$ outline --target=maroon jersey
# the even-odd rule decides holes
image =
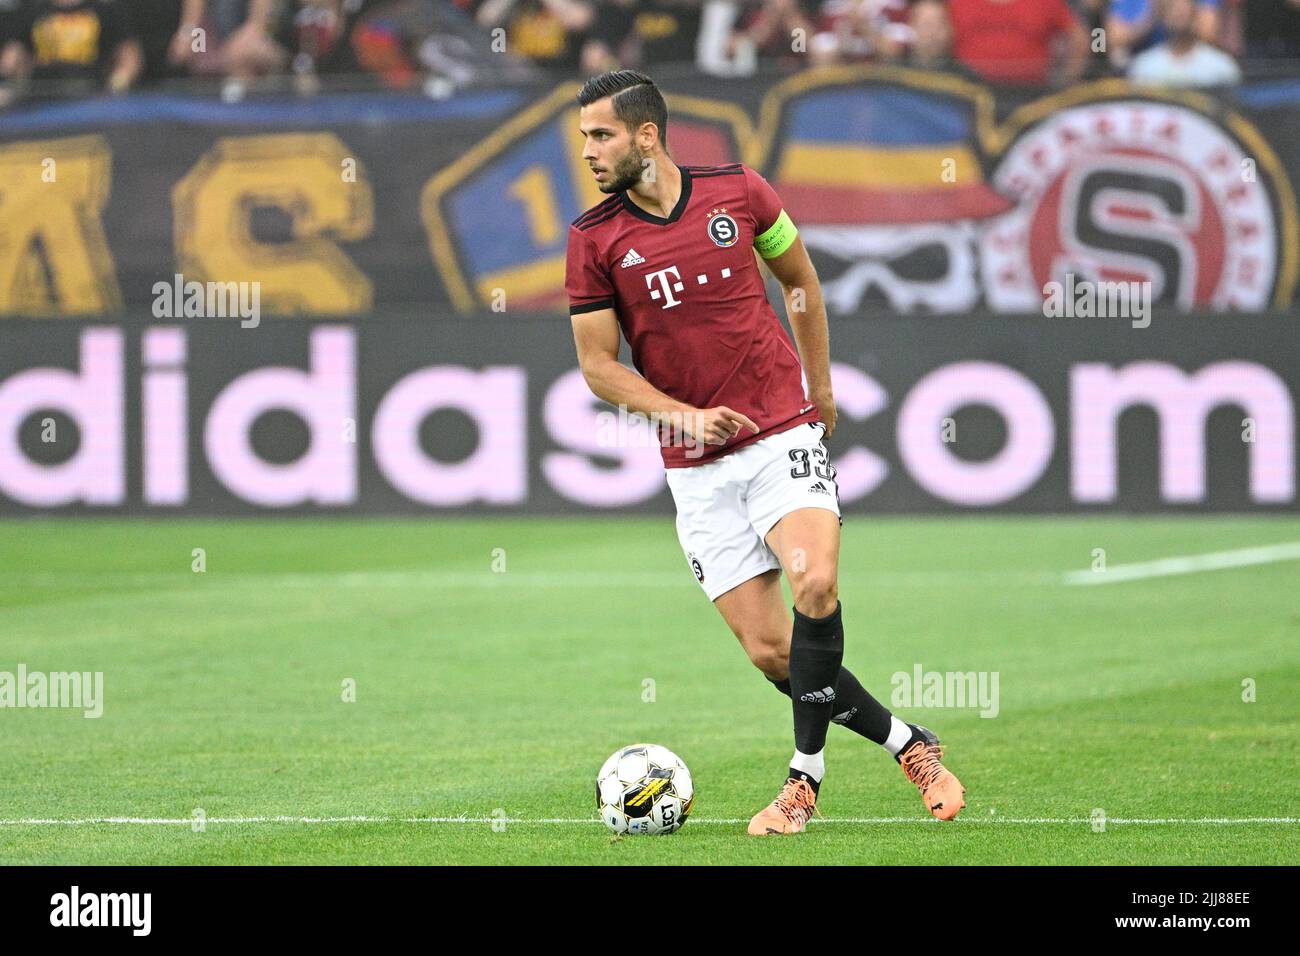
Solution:
[[[667,219],[640,209],[623,191],[613,195],[574,220],[568,234],[566,285],[571,315],[613,307],[639,373],[657,389],[698,409],[724,405],[751,418],[761,429],[757,434],[746,428],[725,444],[687,447],[678,439],[661,444],[665,468],[703,464],[762,438],[806,422],[821,421],[816,407],[804,397],[798,354],[767,299],[763,279],[755,258],[753,242],[776,224],[782,212],[781,201],[763,177],[740,163],[721,166],[678,166],[682,177],[681,196]]]

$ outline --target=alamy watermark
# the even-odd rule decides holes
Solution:
[[[161,319],[192,318],[241,318],[241,328],[256,328],[260,323],[260,282],[210,282],[186,281],[182,274],[174,274],[172,282],[160,281],[154,284],[152,290],[155,296],[152,307],[153,317]]]
[[[596,439],[599,447],[620,448],[657,446],[664,447],[680,446],[686,449],[685,458],[697,458],[703,456],[706,443],[695,435],[703,429],[706,419],[703,412],[643,413],[629,410],[626,405],[619,405],[617,411],[602,410],[596,414]]]
[[[1073,273],[1066,273],[1063,282],[1049,281],[1043,287],[1043,315],[1050,318],[1129,318],[1133,328],[1145,328],[1150,325],[1152,291],[1150,282],[1129,282],[1077,280]]]
[[[50,899],[51,910],[49,920],[52,927],[119,927],[131,929],[134,936],[149,936],[151,931],[152,894],[148,892],[83,892],[78,885],[72,885],[68,892],[53,894]]]
[[[103,712],[103,672],[52,672],[28,671],[26,665],[19,663],[16,672],[0,671],[0,708],[30,708],[35,709],[54,708],[81,709],[85,718],[99,718]]]
[[[952,672],[924,671],[921,664],[916,663],[911,673],[902,671],[895,672],[890,679],[893,687],[891,702],[892,708],[980,708],[980,717],[995,718],[999,711],[999,694],[1000,672]]]

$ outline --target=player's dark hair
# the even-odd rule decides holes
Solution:
[[[598,100],[612,96],[615,114],[631,132],[647,122],[654,123],[658,129],[661,146],[667,151],[667,133],[668,111],[662,94],[651,78],[635,70],[615,70],[589,78],[578,94],[577,99],[580,106],[586,106]]]

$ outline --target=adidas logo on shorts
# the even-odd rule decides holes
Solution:
[[[809,487],[808,491],[830,495],[831,493],[822,481],[818,481]]]
[[[836,697],[834,689],[828,685],[820,691],[815,691],[801,695],[800,702],[815,703],[829,703],[834,701]]]

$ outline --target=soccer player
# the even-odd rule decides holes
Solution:
[[[836,581],[841,523],[835,474],[824,443],[835,432],[836,412],[830,381],[827,322],[817,275],[792,222],[768,182],[744,165],[677,166],[667,151],[667,109],[662,95],[649,76],[621,69],[589,79],[578,95],[584,161],[607,198],[573,221],[568,234],[566,288],[581,371],[595,396],[658,424],[667,480],[677,508],[677,532],[690,568],[757,668],[792,701],[795,749],[780,795],[750,821],[750,835],[801,832],[812,814],[825,770],[824,746],[829,723],[838,722],[887,749],[937,818],[950,820],[964,804],[961,783],[941,763],[942,751],[933,732],[895,718],[842,665],[844,628]],[[781,283],[798,355],[766,298],[764,282],[754,251]],[[778,577],[783,569],[792,588],[794,620],[786,611]],[[630,346],[636,373],[619,363],[620,330]]]

